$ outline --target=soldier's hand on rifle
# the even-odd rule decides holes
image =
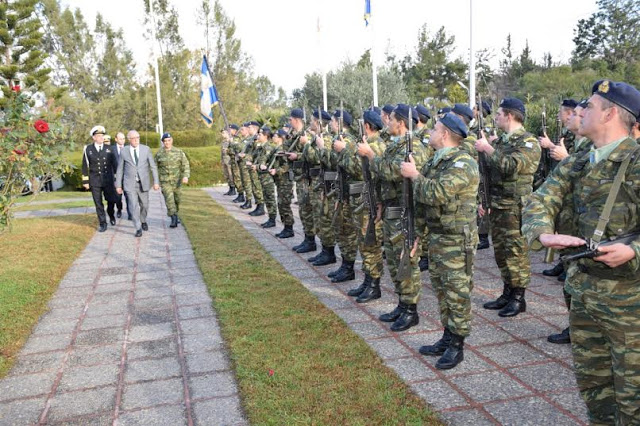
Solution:
[[[267,169],[267,166],[263,164],[261,165],[260,166],[260,170],[261,170],[263,171]]]
[[[254,171],[258,170],[257,169],[257,166],[255,165],[251,165],[251,169]]]
[[[188,177],[183,177],[182,182],[183,184],[187,184],[189,179]]]
[[[369,160],[373,160],[375,154],[368,143],[366,141],[361,143],[357,144],[357,151],[360,156],[369,158]]]
[[[551,150],[550,154],[553,159],[557,161],[561,161],[568,157],[569,155],[567,150],[564,144],[564,138],[563,138],[561,139],[560,140],[559,145],[554,145],[551,149]]]
[[[246,161],[245,165],[246,164],[248,166],[252,166],[252,163],[250,161]]]
[[[544,135],[539,137],[539,142],[541,147],[543,148],[550,149],[554,147],[555,145],[549,138],[545,131]]]
[[[333,144],[333,148],[336,152],[340,153],[346,146],[346,144],[341,134],[334,142]]]
[[[412,258],[415,256],[418,246],[420,239],[419,237],[415,239],[414,243],[410,252],[410,257]]]
[[[494,129],[493,132],[490,134],[489,141],[492,145],[494,141],[498,139],[498,136],[496,131]]]
[[[291,161],[297,160],[298,158],[298,154],[294,152],[288,154],[288,159]]]
[[[480,217],[482,217],[486,214],[490,214],[491,212],[490,207],[486,212],[482,205],[479,205],[478,208],[478,213]]]
[[[276,174],[276,169],[270,169],[269,172],[270,175],[275,176]]]
[[[320,135],[316,135],[315,140],[316,147],[319,149],[323,149],[325,146],[324,140]]]
[[[417,169],[415,164],[415,160],[413,159],[413,155],[409,155],[409,162],[402,162],[401,167],[401,173],[403,177],[412,179],[413,180],[417,178],[420,174]]]
[[[490,156],[491,155],[492,155],[495,150],[487,140],[483,130],[481,133],[482,137],[475,141],[475,147],[478,152],[483,152]]]
[[[585,240],[581,238],[563,234],[540,234],[539,239],[540,243],[545,247],[555,249],[563,249],[569,247],[578,247],[586,244]]]
[[[623,264],[629,261],[635,257],[635,252],[629,245],[619,243],[598,247],[598,252],[603,254],[593,258],[593,260],[604,263],[608,266],[614,268]]]
[[[247,153],[238,153],[238,155],[240,158],[244,158],[246,154]]]
[[[377,203],[376,206],[376,214],[375,223],[379,223],[382,219],[382,203]]]
[[[306,133],[300,137],[299,142],[303,145],[307,143],[308,143],[309,140],[306,134]]]

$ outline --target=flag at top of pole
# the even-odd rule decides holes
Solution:
[[[365,0],[365,10],[364,15],[365,25],[367,26],[369,25],[369,21],[371,14],[371,9],[370,0]]]
[[[213,113],[212,109],[218,102],[218,98],[217,91],[211,78],[206,57],[203,57],[203,60],[201,68],[201,82],[200,105],[200,109],[201,117],[207,126],[210,127],[213,123]]]

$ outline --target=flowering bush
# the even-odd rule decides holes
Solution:
[[[0,233],[7,229],[10,224],[15,199],[20,196],[26,184],[30,183],[36,193],[39,183],[38,178],[49,176],[55,178],[66,172],[71,170],[71,165],[64,159],[63,154],[73,149],[74,144],[70,141],[61,125],[57,124],[60,120],[62,111],[54,108],[52,103],[37,109],[29,107],[29,99],[19,87],[14,85],[12,94],[6,105],[4,111],[0,111]]]

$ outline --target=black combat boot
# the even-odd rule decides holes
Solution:
[[[545,276],[555,277],[561,275],[564,271],[564,267],[562,262],[557,263],[553,268],[547,269],[542,271],[542,274]]]
[[[242,209],[251,209],[252,207],[252,203],[250,199],[247,199],[244,204],[239,207]]]
[[[486,249],[490,247],[490,244],[488,234],[479,234],[479,242],[477,246],[477,250],[481,250]]]
[[[244,193],[240,192],[236,198],[231,201],[234,203],[243,203],[246,201],[245,198]]]
[[[567,344],[571,343],[570,332],[569,327],[566,327],[561,333],[557,334],[553,334],[547,337],[548,342],[556,344]]]
[[[558,276],[557,280],[561,282],[564,282],[566,279],[566,271],[564,271]]]
[[[290,238],[294,236],[293,225],[285,225],[283,230],[275,236],[282,239],[286,238]]]
[[[390,330],[395,332],[404,331],[418,324],[419,322],[419,317],[417,311],[417,304],[406,304],[407,307],[402,313],[396,320],[390,328]]]
[[[347,281],[355,279],[354,261],[345,261],[345,267],[342,272],[332,277],[331,282],[336,283]]]
[[[380,281],[380,277],[372,280],[368,287],[360,294],[356,300],[357,303],[364,303],[381,298]]]
[[[234,195],[236,194],[234,186],[229,186],[229,187],[228,191],[223,194],[223,195],[227,196]]]
[[[347,293],[348,296],[356,297],[358,296],[368,287],[372,280],[372,277],[367,273],[365,273],[365,277],[362,283],[357,287],[350,289]]]
[[[456,366],[464,359],[463,352],[464,341],[465,337],[452,333],[451,334],[451,339],[450,343],[448,347],[440,359],[436,362],[435,367],[441,370],[450,369]]]
[[[323,266],[331,264],[336,263],[336,259],[334,250],[336,250],[334,246],[327,247],[323,245],[322,251],[319,258],[315,259],[317,260],[312,263],[313,266]]]
[[[340,267],[337,269],[328,273],[327,275],[329,278],[333,278],[335,276],[341,273],[343,273],[342,272],[346,266],[346,262],[344,258],[345,257],[342,257],[342,261]]]
[[[526,312],[526,302],[524,298],[525,292],[525,288],[513,288],[511,292],[510,300],[507,304],[503,309],[499,311],[498,315],[501,317],[512,317],[517,315],[522,312]]]
[[[424,271],[428,270],[429,266],[429,261],[427,256],[425,255],[426,256],[422,256],[419,261],[419,267],[421,272]]]
[[[264,205],[263,203],[259,203],[253,211],[248,214],[251,216],[261,216],[265,214]]]
[[[302,244],[298,246],[298,247],[295,251],[298,253],[306,253],[314,251],[318,250],[317,249],[317,248],[314,235],[305,235],[305,239]]]
[[[276,217],[274,216],[269,216],[268,220],[260,225],[263,228],[271,228],[276,226],[276,222],[275,221]]]
[[[497,310],[504,308],[507,304],[509,300],[511,292],[511,288],[508,284],[504,283],[503,291],[502,295],[498,297],[495,301],[488,302],[483,305],[484,309]]]
[[[323,251],[322,249],[320,252],[319,252],[315,255],[307,259],[309,263],[313,263],[314,262],[322,255]]]
[[[380,321],[387,322],[394,322],[400,317],[407,307],[407,305],[400,301],[396,308],[392,311],[388,313],[384,314],[382,314],[379,318]]]
[[[178,225],[178,218],[176,214],[175,214],[171,216],[171,221],[170,228],[176,228]]]
[[[426,345],[419,348],[419,352],[424,355],[436,356],[440,356],[445,353],[451,342],[452,334],[447,327],[445,328],[442,337],[436,342],[432,345]]]

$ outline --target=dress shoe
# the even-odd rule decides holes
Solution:
[[[567,344],[571,343],[570,332],[569,327],[566,327],[561,333],[557,334],[553,334],[547,337],[548,342],[556,344]]]
[[[331,283],[338,283],[355,279],[354,261],[345,261],[345,266],[341,272],[335,275],[331,279]]]
[[[428,270],[429,266],[429,261],[427,256],[422,256],[419,261],[419,267],[421,272],[424,271]]]
[[[114,226],[116,225],[116,219],[114,217],[110,217],[110,223],[113,227]]]
[[[98,232],[105,232],[107,229],[107,223],[100,223],[98,230]]]
[[[479,234],[479,242],[477,246],[477,250],[481,250],[486,249],[490,247],[490,243],[489,241],[488,234]]]
[[[509,301],[511,292],[511,288],[508,284],[504,283],[503,286],[503,291],[502,295],[498,297],[495,301],[488,302],[483,305],[484,309],[495,310],[499,310],[505,307]]]
[[[464,341],[464,337],[451,332],[451,339],[450,343],[448,347],[440,359],[436,362],[435,367],[441,370],[450,369],[456,366],[464,359],[463,352]]]
[[[526,312],[526,302],[524,298],[525,292],[525,288],[512,288],[510,299],[505,307],[499,311],[498,315],[501,317],[512,317],[517,315],[522,312]]]
[[[562,262],[560,262],[557,264],[552,268],[541,271],[543,275],[553,277],[561,275],[564,271],[564,267]]]
[[[404,331],[418,324],[419,322],[419,316],[417,312],[417,304],[407,304],[405,310],[401,314],[395,321],[390,328],[390,330],[395,332]]]
[[[118,219],[122,217],[122,211],[120,210],[118,211],[117,211],[116,215]]]
[[[445,328],[442,337],[436,342],[432,345],[426,345],[419,348],[419,352],[424,355],[435,356],[439,356],[443,355],[449,346],[450,342],[451,342],[452,334],[449,329]]]
[[[246,201],[245,198],[244,193],[240,192],[236,198],[231,201],[234,203],[243,203]]]
[[[144,221],[141,225],[142,230],[144,231],[148,231],[148,227],[147,223],[144,223]]]
[[[348,296],[356,297],[360,295],[369,285],[373,279],[372,278],[368,273],[365,273],[365,277],[363,281],[358,287],[350,289],[347,293]]]
[[[380,278],[375,278],[377,279],[372,279],[371,283],[366,287],[364,291],[360,294],[356,300],[357,303],[364,303],[381,298],[380,282]]]
[[[389,313],[383,314],[379,317],[379,320],[385,322],[395,322],[400,316],[404,311],[406,309],[407,305],[402,302],[399,302],[399,303],[395,309]]]
[[[178,218],[176,214],[175,214],[171,216],[171,221],[170,228],[176,228],[178,225]]]
[[[285,225],[283,230],[280,233],[276,234],[276,237],[282,239],[286,238],[290,238],[294,236],[293,226],[291,225]]]
[[[138,229],[138,231],[137,229],[134,236],[137,237],[141,237],[142,235],[142,229]]]

